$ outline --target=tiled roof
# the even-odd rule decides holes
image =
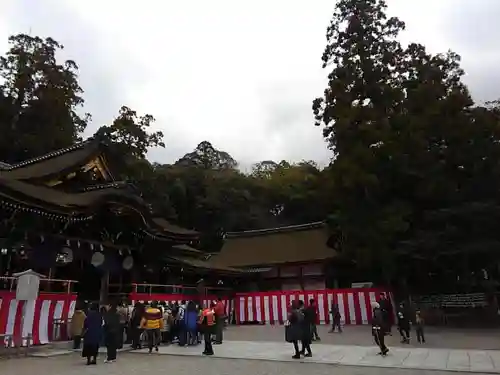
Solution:
[[[214,255],[210,260],[211,264],[233,267],[252,267],[291,263],[307,262],[328,259],[337,256],[336,251],[327,246],[329,234],[323,222],[257,231],[238,232],[241,235],[228,234],[220,253]]]

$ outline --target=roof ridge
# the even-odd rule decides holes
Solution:
[[[78,142],[68,147],[57,150],[40,156],[25,160],[19,163],[11,164],[3,163],[8,165],[5,170],[10,171],[22,167],[52,158],[84,147],[91,143],[95,142],[95,138],[91,137],[82,142]]]
[[[315,229],[324,225],[326,221],[318,221],[315,222],[300,224],[279,227],[271,228],[233,232],[229,232],[225,233],[225,238],[247,237],[278,233],[288,232],[302,230]]]

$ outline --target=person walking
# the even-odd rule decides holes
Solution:
[[[372,302],[371,305],[373,310],[372,321],[372,335],[374,338],[375,342],[380,349],[379,355],[386,356],[389,350],[385,344],[385,329],[384,325],[385,325],[383,313],[378,302]]]
[[[425,323],[420,310],[417,310],[415,314],[415,329],[418,343],[425,343],[424,329],[424,325]]]
[[[298,343],[302,337],[302,321],[305,319],[302,313],[299,309],[297,301],[293,300],[291,304],[287,322],[285,324],[285,338],[287,342],[292,342],[294,349],[294,355],[291,357],[294,359],[300,359],[301,357]]]
[[[164,323],[163,317],[161,311],[158,307],[158,302],[154,301],[149,308],[146,309],[143,317],[141,323],[141,328],[145,329],[147,333],[148,347],[149,351],[148,352],[150,355],[154,346],[156,352],[160,351],[159,350],[159,336]]]
[[[311,336],[311,341],[319,341],[321,340],[318,334],[317,328],[317,324],[318,314],[317,306],[314,299],[310,299],[309,301],[309,305],[307,308],[307,313],[311,322],[311,328],[310,326]]]
[[[336,331],[335,330],[337,327],[339,333],[342,333],[341,320],[341,316],[340,311],[338,305],[334,302],[332,302],[331,308],[330,312],[332,317],[332,327],[330,331],[328,332],[332,333]]]
[[[302,347],[300,353],[306,357],[312,357],[312,352],[310,347],[312,334],[311,331],[312,321],[313,317],[308,313],[304,306],[304,301],[299,300],[298,305],[303,317],[302,321],[300,322],[301,328],[301,337]]]
[[[406,309],[404,304],[402,302],[399,306],[397,313],[398,325],[398,330],[400,334],[401,338],[401,343],[410,344],[410,320]]]
[[[102,330],[103,322],[101,314],[99,312],[99,307],[97,303],[94,303],[90,306],[88,314],[84,322],[83,332],[82,334],[84,341],[82,356],[87,359],[87,365],[95,365],[97,360],[99,345],[101,341],[102,335]]]
[[[200,327],[203,333],[204,341],[205,348],[202,354],[210,356],[214,354],[212,343],[212,334],[214,333],[215,323],[216,325],[215,319],[215,315],[214,310],[215,304],[212,303],[211,307],[203,309],[200,318]]]
[[[104,363],[112,363],[116,361],[117,355],[117,350],[119,346],[120,342],[119,336],[123,334],[122,327],[120,323],[120,316],[117,310],[117,306],[113,304],[108,306],[107,311],[104,317],[104,334],[105,340],[104,340],[107,350],[107,357]]]
[[[86,318],[86,315],[82,308],[81,303],[79,302],[71,320],[70,332],[73,339],[73,349],[80,349],[82,336],[84,327],[84,323]]]
[[[392,323],[391,314],[392,308],[390,300],[387,297],[385,293],[381,293],[377,302],[378,302],[382,313],[384,334],[392,335],[391,331],[392,327]]]

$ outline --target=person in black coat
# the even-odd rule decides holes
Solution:
[[[144,315],[145,309],[142,303],[139,302],[135,304],[130,320],[130,325],[132,340],[132,349],[141,349],[141,341],[140,339],[142,331],[140,327],[141,322]]]
[[[385,334],[384,323],[385,325],[383,313],[378,302],[372,302],[371,306],[373,310],[372,321],[372,335],[374,338],[375,342],[380,349],[379,355],[386,356],[389,350],[385,344]]]
[[[328,332],[332,333],[335,332],[335,329],[338,328],[338,332],[342,334],[341,320],[341,316],[339,308],[339,306],[333,301],[332,303],[330,312],[332,317],[332,327],[330,331]]]
[[[294,347],[295,353],[292,358],[297,359],[301,359],[298,343],[302,337],[302,322],[304,318],[303,314],[299,309],[297,301],[292,301],[291,307],[288,316],[288,320],[285,326],[285,331],[286,341],[292,343]]]
[[[99,310],[98,304],[94,303],[90,306],[88,313],[84,322],[84,326],[82,334],[84,341],[83,349],[82,353],[82,357],[87,358],[87,365],[95,365],[97,360],[99,345],[101,341],[102,333],[102,317],[98,310]]]
[[[409,344],[410,342],[410,319],[408,311],[403,303],[402,302],[399,306],[397,313],[398,325],[398,330],[400,334],[401,338],[401,343]]]
[[[111,305],[105,314],[104,319],[104,333],[105,343],[107,350],[107,358],[104,363],[110,363],[115,361],[117,356],[117,349],[119,345],[119,335],[122,333],[119,314],[118,314],[116,305]]]
[[[312,357],[312,352],[310,347],[312,335],[311,329],[314,317],[308,310],[304,308],[304,302],[301,300],[299,300],[298,305],[300,310],[304,317],[301,323],[301,334],[302,350],[299,352],[306,357]]]
[[[382,315],[383,323],[384,334],[387,334],[392,335],[391,330],[392,323],[391,320],[391,314],[390,312],[392,309],[390,301],[385,294],[381,293],[380,296],[379,300],[376,302],[379,304]]]

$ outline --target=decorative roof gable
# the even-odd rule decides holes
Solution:
[[[48,182],[55,177],[70,173],[80,169],[90,163],[98,165],[99,170],[104,180],[109,181],[114,181],[112,174],[107,165],[106,158],[104,154],[104,145],[100,141],[93,138],[90,138],[83,142],[77,143],[69,147],[51,152],[47,154],[43,155],[14,164],[0,163],[0,176],[4,176],[11,179],[24,180],[40,180]]]

